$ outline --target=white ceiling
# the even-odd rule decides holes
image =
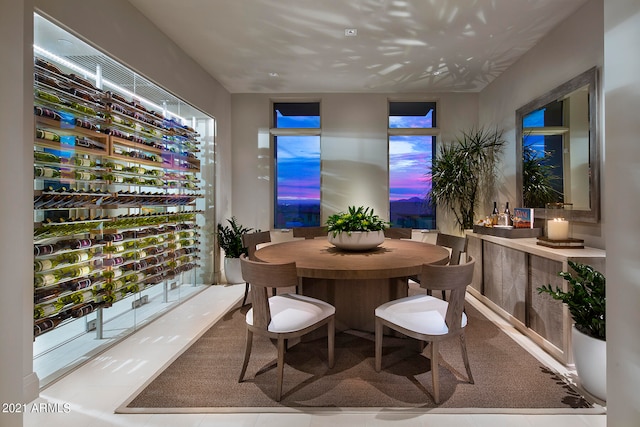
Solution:
[[[528,50],[547,33],[584,4],[588,0],[180,0],[128,0],[162,31],[232,93],[391,92],[480,91]],[[345,28],[357,28],[357,37],[345,37]]]

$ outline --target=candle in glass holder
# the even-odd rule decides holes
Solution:
[[[547,238],[554,240],[567,240],[569,236],[569,222],[563,218],[554,218],[547,221]]]

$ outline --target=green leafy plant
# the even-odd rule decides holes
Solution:
[[[548,293],[553,299],[561,301],[567,305],[578,330],[597,339],[606,340],[606,318],[605,314],[606,302],[605,287],[606,281],[604,276],[589,265],[568,261],[569,266],[576,272],[575,276],[568,272],[559,272],[558,275],[569,282],[570,288],[566,293],[559,288],[553,289],[550,284],[537,288],[538,293]]]
[[[529,145],[523,145],[523,198],[524,206],[531,207],[543,207],[548,203],[562,201],[562,195],[553,188],[553,183],[559,178],[554,173],[554,166],[549,165],[546,161],[550,158],[551,153],[545,152],[542,157],[538,156],[535,150]]]
[[[473,227],[475,212],[483,189],[492,189],[496,173],[495,168],[498,157],[506,142],[503,138],[503,131],[498,129],[487,129],[483,127],[474,128],[467,131],[463,131],[455,143],[441,145],[438,154],[432,161],[431,173],[432,179],[432,188],[429,194],[431,204],[440,206],[451,210],[461,231]]]
[[[226,221],[230,224],[224,226],[221,224],[217,224],[217,232],[218,244],[225,252],[225,258],[238,258],[243,254],[248,255],[247,248],[242,245],[242,235],[253,230],[252,228],[248,228],[238,224],[236,218],[232,217]]]
[[[328,218],[326,223],[328,231],[332,232],[334,237],[340,232],[345,232],[350,233],[354,231],[377,231],[386,229],[390,224],[386,221],[382,220],[378,215],[374,214],[374,210],[368,207],[366,208],[362,206],[358,207],[353,206],[349,206],[347,212],[342,212],[332,215]]]

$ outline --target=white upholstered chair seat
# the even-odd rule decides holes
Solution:
[[[329,304],[319,300],[296,294],[284,294],[271,297],[268,299],[271,316],[271,321],[268,326],[268,331],[275,333],[288,333],[304,329],[311,326],[335,313],[335,308]],[[246,313],[246,323],[253,326],[253,308]]]
[[[445,321],[448,303],[438,298],[426,295],[416,295],[388,302],[375,309],[375,316],[380,318],[406,329],[422,334],[429,335],[446,335],[449,331]],[[463,312],[461,326],[463,329],[467,323],[467,316]]]

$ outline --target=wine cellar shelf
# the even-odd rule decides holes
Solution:
[[[196,223],[197,214],[196,201],[202,197],[200,183],[199,136],[195,130],[157,112],[147,110],[138,100],[113,92],[103,91],[75,74],[66,74],[52,63],[36,56],[34,83],[34,338],[70,320],[96,312],[97,338],[102,336],[102,310],[130,296],[134,297],[133,308],[145,302],[142,290],[163,283],[165,298],[168,289],[189,281],[194,283],[199,261],[200,230]]]

